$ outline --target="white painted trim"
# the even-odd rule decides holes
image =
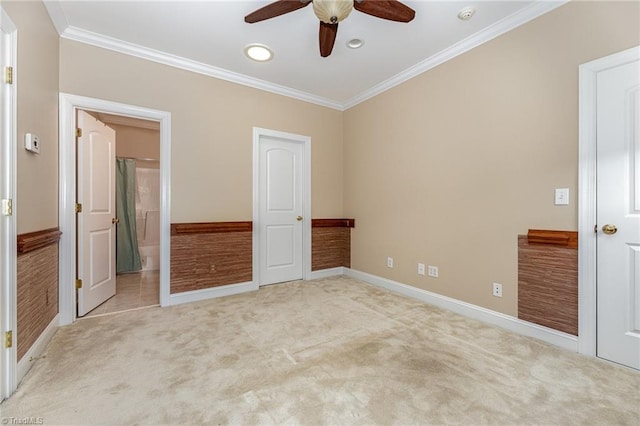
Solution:
[[[468,303],[384,278],[348,268],[345,268],[345,275],[427,303],[488,324],[494,325],[525,336],[532,337],[577,353],[577,337],[566,333],[521,320],[517,318]]]
[[[48,325],[18,363],[17,370],[17,383],[20,383],[33,365],[33,362],[44,353],[46,347],[53,337],[58,329],[59,325],[59,315],[56,315],[52,321]]]
[[[158,63],[231,82],[277,94],[334,109],[342,110],[341,104],[332,100],[280,85],[193,60],[145,47],[71,26],[68,26],[60,36],[67,39],[114,51]]]
[[[345,275],[345,267],[333,267],[335,268],[324,269],[322,270],[312,271],[307,279],[310,280],[320,279],[337,276],[341,275]]]
[[[62,233],[59,248],[59,302],[60,324],[65,326],[76,320],[76,294],[74,284],[76,276],[76,217],[75,213],[76,177],[75,110],[80,109],[122,115],[156,121],[160,122],[160,176],[161,184],[160,219],[160,304],[167,307],[170,303],[170,221],[171,121],[171,113],[167,112],[64,93],[60,93],[59,100],[59,220]]]
[[[44,5],[48,13],[55,28],[59,35],[62,35],[64,31],[69,25],[65,14],[62,8],[59,0],[43,0]]]
[[[384,81],[348,100],[342,105],[342,109],[346,110],[355,106],[429,70],[491,40],[567,3],[570,0],[562,0],[558,1],[536,1],[527,7],[495,23],[441,51],[396,75]]]
[[[204,289],[178,293],[170,295],[169,304],[170,306],[181,304],[194,302],[239,294],[258,290],[258,285],[253,282],[247,282]]]
[[[0,348],[0,401],[10,396],[15,390],[17,386],[17,304],[17,231],[16,221],[18,208],[17,197],[17,94],[18,82],[17,55],[18,29],[0,4],[0,28],[2,32],[0,51],[3,56],[0,62],[0,68],[10,64],[14,69],[12,86],[2,83],[1,98],[2,108],[0,145],[2,162],[0,166],[1,175],[0,199],[13,199],[13,216],[0,216],[0,330],[2,337],[7,330],[13,330],[14,343],[12,348]]]
[[[260,263],[260,238],[259,234],[260,224],[259,193],[259,145],[261,137],[271,137],[301,143],[303,147],[303,162],[302,166],[303,182],[303,198],[302,202],[303,229],[303,279],[308,280],[311,275],[311,187],[311,137],[284,132],[254,127],[253,130],[253,208],[252,257],[252,280],[256,285],[260,285],[259,269]]]
[[[59,1],[45,1],[45,5],[53,22],[61,37],[71,40],[118,52],[170,66],[205,75],[326,107],[343,111],[392,88],[451,59],[528,22],[568,2],[568,0],[548,1],[535,1],[530,5],[436,54],[344,102],[329,99],[213,66],[92,32],[69,25],[59,3]]]
[[[597,223],[596,212],[597,203],[596,182],[596,165],[597,161],[596,146],[596,112],[597,74],[602,71],[640,59],[640,46],[580,65],[579,70],[579,210],[578,214],[579,228],[579,271],[578,275],[579,313],[579,352],[586,355],[596,356],[597,343],[597,235],[593,230]]]

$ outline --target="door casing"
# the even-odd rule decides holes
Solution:
[[[579,198],[578,227],[579,231],[578,292],[579,296],[578,341],[578,353],[595,357],[597,353],[597,311],[596,307],[597,299],[597,242],[594,227],[597,223],[596,216],[597,197],[596,188],[596,166],[597,162],[596,147],[596,79],[598,72],[640,59],[640,45],[615,54],[580,65],[579,70]]]
[[[11,330],[13,334],[13,344],[11,348],[5,348],[3,344],[0,353],[0,401],[10,396],[17,387],[17,260],[17,228],[16,224],[17,210],[17,102],[17,40],[18,32],[17,28],[4,9],[0,5],[0,28],[2,33],[0,37],[2,57],[0,61],[0,69],[4,70],[5,66],[13,66],[13,84],[9,85],[3,82],[3,88],[1,92],[2,113],[0,131],[1,153],[0,178],[0,199],[13,199],[13,214],[9,216],[1,216],[0,231],[0,333],[4,338],[4,333]]]
[[[302,144],[302,190],[303,194],[302,207],[303,224],[302,239],[302,258],[303,280],[309,280],[311,275],[311,175],[311,137],[255,127],[253,131],[253,211],[252,274],[252,280],[256,290],[260,284],[260,274],[259,270],[260,260],[260,234],[259,187],[259,148],[262,137],[271,137]]]
[[[168,112],[64,93],[60,93],[59,98],[59,214],[61,235],[59,254],[59,305],[60,325],[68,325],[75,321],[77,316],[75,283],[76,273],[76,216],[75,212],[76,194],[76,145],[75,141],[76,113],[77,109],[113,114],[158,121],[160,125],[160,177],[161,183],[160,206],[160,306],[170,306],[170,182],[171,148],[171,114]]]

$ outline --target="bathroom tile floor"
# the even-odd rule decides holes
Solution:
[[[159,271],[145,271],[136,273],[120,274],[116,276],[116,295],[112,297],[94,309],[82,318],[91,317],[118,312],[139,308],[159,305]]]

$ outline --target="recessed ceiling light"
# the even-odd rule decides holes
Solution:
[[[363,46],[364,42],[364,40],[357,38],[355,38],[350,40],[346,43],[349,48],[353,49],[357,49]]]
[[[246,46],[244,50],[246,56],[251,59],[258,62],[265,62],[271,60],[273,57],[273,52],[268,46],[261,44],[254,43]]]
[[[465,21],[469,20],[475,13],[475,8],[471,7],[465,7],[459,11],[458,16],[457,14],[459,20]]]

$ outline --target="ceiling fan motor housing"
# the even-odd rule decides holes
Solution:
[[[348,17],[353,8],[353,0],[313,0],[313,7],[315,15],[317,16],[319,20],[328,24],[337,24]]]

